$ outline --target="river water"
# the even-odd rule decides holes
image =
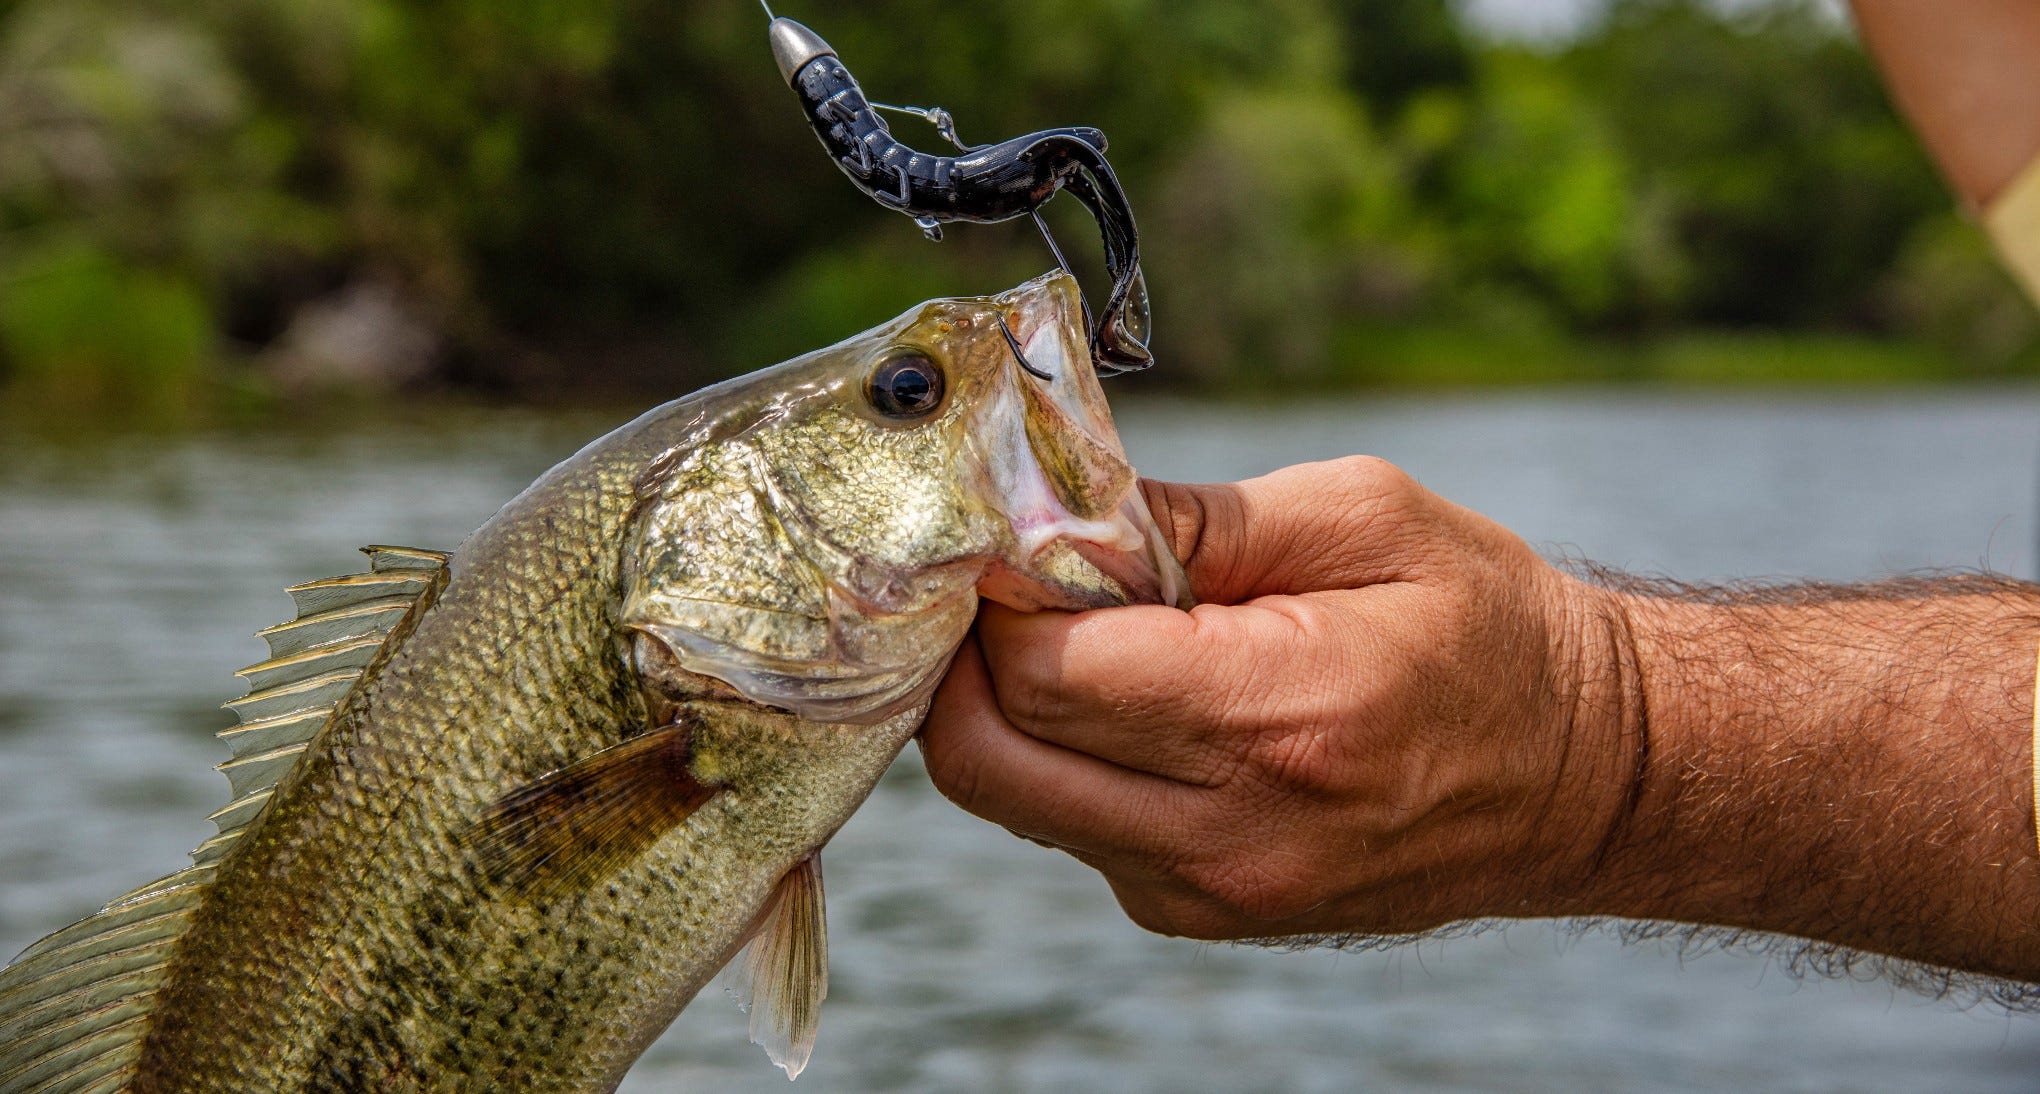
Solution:
[[[829,849],[832,990],[804,1090],[1419,1091],[2003,1091],[2040,1089],[2040,1020],[1954,1009],[1872,983],[1797,981],[1761,957],[1632,946],[1534,924],[1382,954],[1276,953],[1155,938],[1126,923],[1094,874],[953,809],[930,789],[911,750]],[[351,548],[371,541],[449,547],[540,471],[628,414],[457,411],[317,430],[53,439],[0,436],[0,951],[8,953],[174,865],[212,830],[202,817],[224,800],[217,703],[237,693],[230,671],[263,655],[251,632],[290,615],[283,585],[359,567]],[[1364,451],[1394,459],[1444,495],[1492,515],[1551,552],[1691,579],[1771,576],[1852,579],[1930,567],[1980,567],[2033,576],[2040,392],[1726,396],[1582,393],[1365,400],[1247,408],[1127,401],[1118,408],[1129,449],[1145,472],[1175,479],[1232,479],[1297,461]],[[742,1014],[706,992],[631,1074],[624,1090],[784,1090],[785,1081],[744,1038]]]

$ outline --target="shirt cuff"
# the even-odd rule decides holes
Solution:
[[[2040,303],[2040,159],[2036,159],[1984,212],[1983,223],[2008,268],[2036,303]]]

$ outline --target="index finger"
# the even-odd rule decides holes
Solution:
[[[978,631],[1000,716],[1017,730],[1039,740],[1182,783],[1210,789],[1234,776],[1245,752],[1340,720],[1344,703],[1363,704],[1379,680],[1390,679],[1413,614],[1406,585],[1361,590],[1262,598],[1237,606],[1201,605],[1187,613],[1154,606],[1113,608],[1075,614],[1016,612],[989,604],[981,613]]]
[[[937,788],[968,812],[1018,832],[1065,848],[1118,857],[1153,858],[1164,853],[1172,841],[1168,836],[1188,823],[1191,789],[1020,733],[1000,713],[976,636],[967,639],[935,697],[920,736],[927,768]]]

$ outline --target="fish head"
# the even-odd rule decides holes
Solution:
[[[720,680],[751,701],[824,722],[872,724],[924,703],[973,620],[980,595],[1022,610],[1076,610],[1132,603],[1189,604],[1187,584],[1144,504],[1090,360],[1077,283],[1058,271],[995,297],[933,300],[856,337],[703,393],[688,436],[655,459],[637,484],[639,500],[627,538],[621,623],[635,635],[639,672],[679,671]]]

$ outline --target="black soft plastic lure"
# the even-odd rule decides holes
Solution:
[[[1125,194],[1105,156],[1106,138],[1098,128],[1073,127],[1044,130],[991,145],[965,146],[957,137],[952,118],[943,110],[872,105],[833,49],[811,30],[790,18],[775,17],[768,31],[776,63],[829,155],[858,188],[883,205],[911,217],[931,239],[941,239],[942,224],[954,221],[993,223],[1031,215],[1062,266],[1068,267],[1038,210],[1060,190],[1068,190],[1099,223],[1112,289],[1091,327],[1092,353],[1101,374],[1139,370],[1151,364],[1149,302],[1139,263],[1138,232]],[[938,156],[915,150],[892,135],[881,108],[928,118],[959,151],[957,155]]]

